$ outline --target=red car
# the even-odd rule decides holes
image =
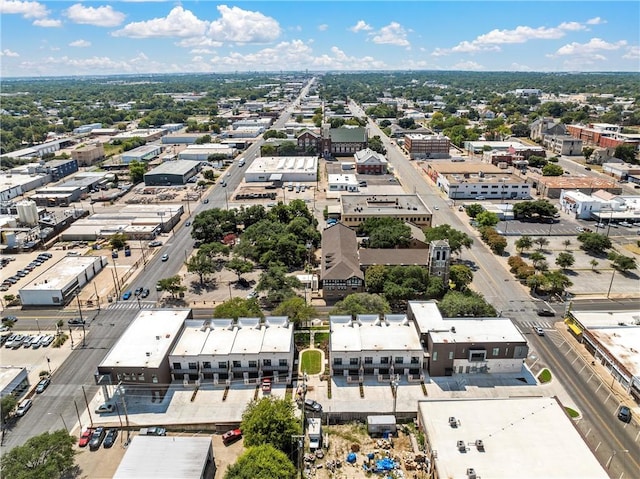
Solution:
[[[239,429],[233,429],[223,434],[222,439],[224,445],[228,445],[242,438],[242,431]]]
[[[270,379],[263,379],[262,382],[261,388],[263,392],[263,393],[267,394],[271,392],[271,387],[272,387]]]
[[[78,447],[86,447],[88,443],[91,438],[93,432],[93,428],[87,428],[85,429],[84,429],[80,436],[78,445],[80,446]]]

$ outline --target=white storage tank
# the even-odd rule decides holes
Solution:
[[[24,200],[16,204],[18,216],[20,222],[30,226],[34,226],[38,224],[38,213],[37,206],[35,202],[31,200]]]

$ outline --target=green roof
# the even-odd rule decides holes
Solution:
[[[351,128],[346,128],[343,127],[335,129],[330,129],[329,134],[332,142],[336,143],[357,142],[366,142],[367,136],[365,128],[361,127]]]

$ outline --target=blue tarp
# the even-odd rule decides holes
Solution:
[[[347,462],[350,463],[355,463],[357,459],[357,458],[356,454],[352,452],[353,453],[349,453],[346,459]]]
[[[396,465],[394,461],[389,458],[384,458],[377,461],[376,462],[376,472],[380,472],[387,471],[395,469]]]

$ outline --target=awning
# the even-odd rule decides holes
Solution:
[[[570,330],[575,334],[578,335],[582,334],[582,329],[577,325],[573,322],[573,320],[568,319],[564,321],[566,322],[565,323]]]

